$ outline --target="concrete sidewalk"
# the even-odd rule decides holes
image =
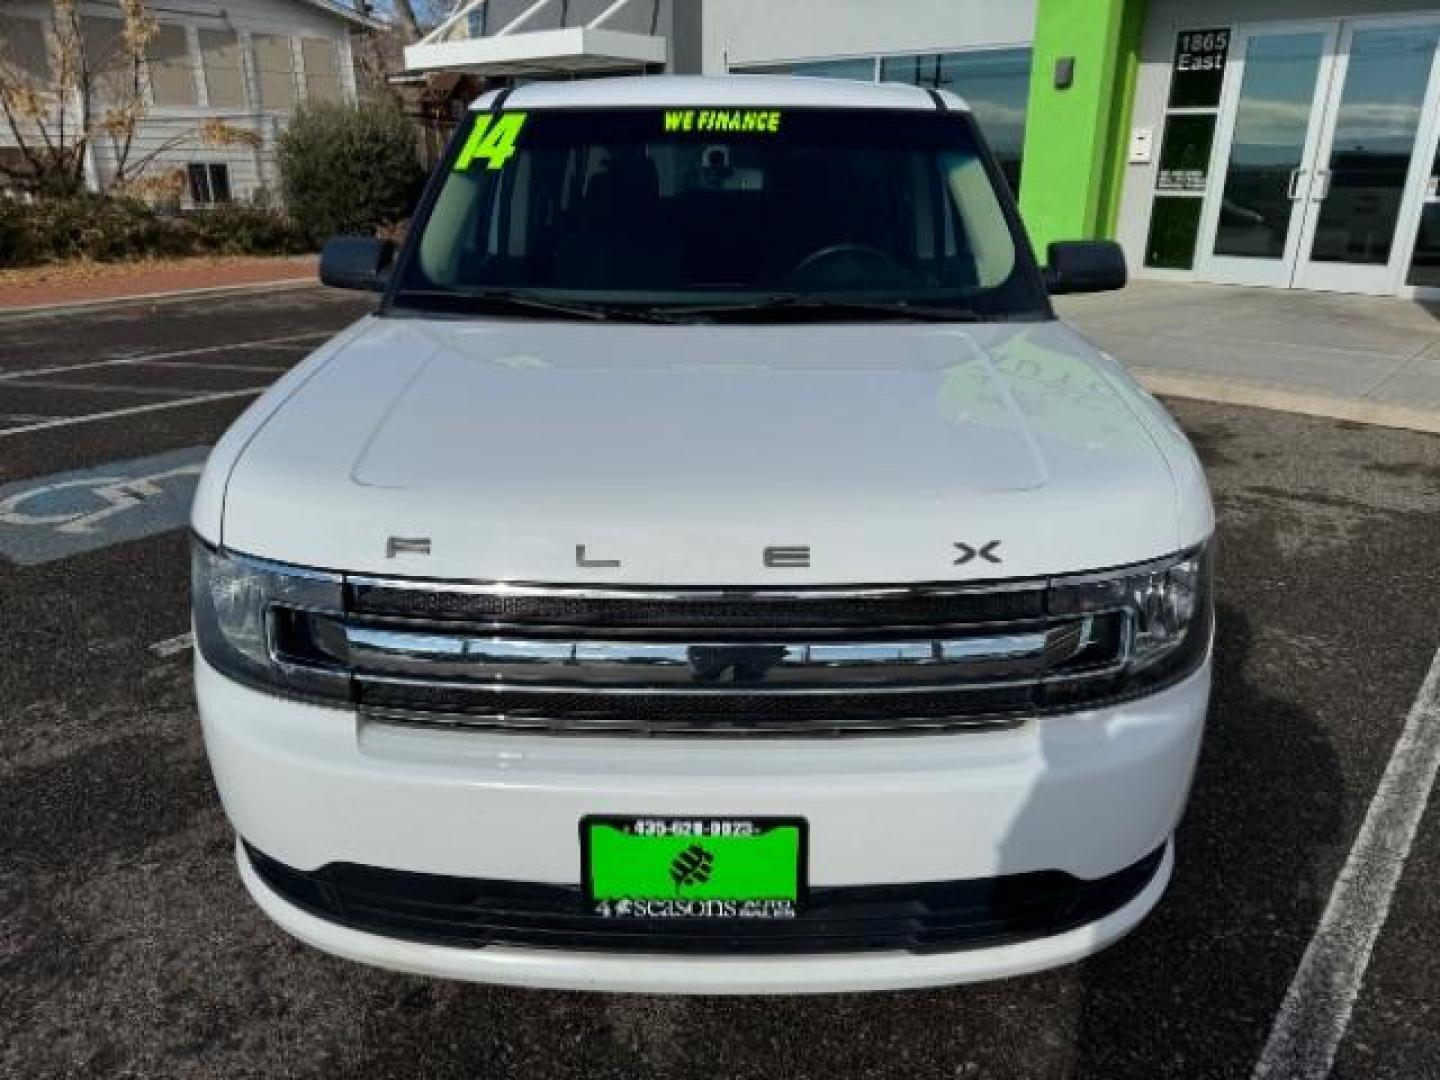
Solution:
[[[1251,405],[1440,433],[1440,307],[1397,299],[1283,290],[1138,281],[1120,292],[1057,298],[1059,313],[1127,365],[1153,392]]]

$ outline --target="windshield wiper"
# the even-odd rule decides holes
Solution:
[[[966,308],[919,304],[904,300],[866,300],[787,293],[770,295],[754,300],[731,303],[663,308],[667,314],[679,316],[723,316],[731,314],[781,313],[790,312],[819,315],[832,314],[844,317],[874,317],[931,322],[970,322],[1003,321],[1003,316],[988,315]]]
[[[402,304],[407,296],[464,302],[494,311],[550,314],[572,319],[682,324],[737,315],[792,312],[807,317],[875,318],[931,322],[965,322],[1004,321],[1004,316],[988,315],[967,308],[918,304],[904,300],[862,300],[799,294],[775,294],[738,302],[676,306],[622,306],[550,298],[529,290],[504,288],[458,289],[403,289],[396,298]]]
[[[603,305],[582,301],[565,301],[553,299],[525,290],[491,288],[487,289],[402,289],[397,298],[401,303],[408,296],[471,302],[497,312],[543,313],[576,319],[676,324],[694,321],[680,317],[674,317],[648,306],[632,307]]]

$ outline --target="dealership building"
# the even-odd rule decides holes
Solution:
[[[472,0],[427,38],[406,50],[406,65],[414,72],[462,72],[515,81],[635,72],[774,73],[907,82],[954,91],[967,99],[1017,192],[1028,229],[1041,255],[1050,240],[1108,236],[1122,243],[1134,276],[1440,299],[1440,6],[1433,0],[715,0]]]

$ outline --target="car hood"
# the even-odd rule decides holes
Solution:
[[[993,579],[1116,565],[1173,551],[1186,541],[1174,470],[1147,398],[1079,335],[1057,322],[963,326],[906,323],[755,326],[690,326],[369,318],[266,397],[232,463],[223,496],[223,543],[236,551],[311,566],[404,576],[569,582],[732,585]],[[809,566],[767,567],[765,548],[809,547]],[[429,553],[392,550],[396,537],[428,541]]]

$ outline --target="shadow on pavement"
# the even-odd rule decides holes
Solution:
[[[1316,850],[1332,843],[1340,826],[1341,772],[1337,755],[1312,715],[1254,680],[1252,624],[1232,602],[1218,608],[1215,684],[1205,741],[1189,807],[1177,838],[1176,875],[1155,914],[1131,937],[1086,963],[1075,1076],[1247,1075],[1268,1034],[1270,1023],[1330,891],[1328,876],[1316,867]]]

